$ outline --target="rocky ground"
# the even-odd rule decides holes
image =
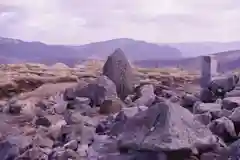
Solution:
[[[8,65],[1,65],[0,70],[1,78],[0,107],[0,154],[1,160],[102,160],[143,160],[147,159],[158,160],[228,160],[226,159],[237,160],[240,155],[238,135],[240,130],[240,95],[238,88],[238,80],[236,76],[230,76],[215,80],[209,87],[201,90],[198,84],[199,74],[191,73],[178,69],[154,69],[138,68],[130,65],[121,50],[116,50],[107,60],[105,64],[92,61],[71,69],[63,64],[57,64],[53,66],[47,66],[38,64]],[[219,92],[219,88],[226,93],[223,98]]]

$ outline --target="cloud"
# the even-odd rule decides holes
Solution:
[[[180,0],[103,0],[13,0],[1,0],[0,5],[0,36],[12,37],[30,41],[41,41],[49,43],[62,44],[79,44],[116,38],[128,38],[139,39],[158,43],[165,42],[204,41],[229,41],[240,40],[240,22],[238,25],[237,21],[240,17],[240,0]]]

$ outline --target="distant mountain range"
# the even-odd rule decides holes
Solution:
[[[83,45],[76,46],[56,45],[49,45],[39,42],[26,42],[19,40],[7,38],[0,38],[0,63],[34,62],[50,64],[58,62],[62,62],[71,65],[79,62],[85,59],[106,59],[109,54],[113,53],[116,48],[121,48],[125,53],[129,59],[133,61],[137,60],[154,59],[165,59],[180,58],[182,53],[177,49],[166,45],[159,45],[142,41],[137,41],[129,39],[118,39],[101,42],[94,43]]]
[[[234,50],[240,50],[240,42],[224,42],[226,43],[220,42],[194,42],[190,43],[177,43],[167,44],[170,45],[172,47],[179,49],[184,57],[195,57],[201,55],[205,55],[210,54],[227,51]],[[162,43],[161,45],[163,45]]]
[[[176,67],[188,70],[199,70],[201,66],[201,56],[196,56],[198,57],[181,58],[176,60],[149,60],[135,61],[135,65],[143,67],[150,67],[148,68],[155,67]],[[213,54],[212,54],[218,62],[218,71],[221,72],[225,72],[237,69],[239,68],[240,70],[240,50],[235,50],[231,51],[221,52]]]
[[[72,66],[77,63],[80,63],[88,59],[98,59],[102,60],[106,59],[109,54],[113,53],[116,48],[121,48],[129,59],[130,60],[137,65],[145,67],[171,67],[176,66],[188,69],[199,69],[200,65],[200,55],[214,54],[219,62],[219,69],[222,71],[233,69],[240,67],[240,42],[223,43],[217,42],[182,43],[161,44],[157,44],[125,38],[99,42],[76,46],[62,45],[49,45],[39,42],[27,42],[20,40],[8,38],[0,38],[0,63],[15,63],[32,62],[48,64],[53,64],[59,62]]]
[[[177,49],[166,44],[162,45],[140,41],[133,40],[131,39],[123,38],[121,39],[115,39],[107,41],[93,43],[85,45],[77,46],[72,46],[78,53],[82,55],[86,55],[86,57],[92,57],[102,59],[106,59],[109,54],[113,53],[116,48],[121,48],[128,58],[129,60],[133,61],[137,60],[154,59],[176,59],[182,57],[182,55],[181,51]]]

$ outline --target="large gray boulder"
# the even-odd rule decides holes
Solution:
[[[216,139],[208,128],[204,125],[194,119],[194,115],[189,111],[179,105],[168,102],[159,103],[151,107],[147,110],[139,113],[133,117],[127,120],[125,124],[124,129],[122,133],[119,137],[119,147],[126,149],[156,151],[166,151],[187,150],[191,152],[192,150],[196,151],[196,149],[208,147],[214,147],[216,143]]]
[[[110,55],[107,60],[103,67],[103,74],[107,76],[109,78],[115,83],[117,90],[118,96],[123,100],[130,94],[132,93],[134,88],[133,81],[134,80],[133,73],[132,69],[125,55],[121,49],[116,49],[113,54]]]
[[[211,90],[212,91],[215,93],[217,93],[220,88],[224,93],[232,91],[236,86],[239,80],[239,76],[237,75],[228,75],[226,76],[219,77],[213,78],[213,79],[208,86]]]
[[[222,138],[226,141],[228,141],[237,136],[236,133],[233,122],[229,119],[225,117],[224,117],[217,119],[211,122],[209,125],[210,130],[215,134]]]
[[[107,77],[105,76],[101,76],[98,78],[93,82],[81,88],[75,88],[75,89],[72,94],[74,94],[75,97],[86,97],[90,99],[91,101],[91,105],[93,106],[97,106],[101,105],[104,101],[106,99],[114,97],[117,97],[116,87],[115,84]],[[68,92],[72,93],[69,91],[68,91]]]

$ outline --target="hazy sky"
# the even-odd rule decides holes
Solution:
[[[80,44],[116,38],[130,38],[155,42],[175,42],[198,41],[231,41],[240,40],[240,0],[0,0],[0,36],[18,38],[30,41],[41,41],[49,43],[74,44]]]

